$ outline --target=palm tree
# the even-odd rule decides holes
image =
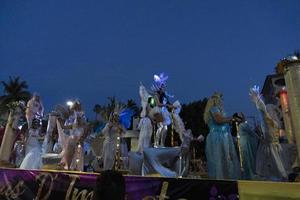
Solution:
[[[191,129],[194,136],[196,137],[200,135],[201,134],[205,136],[207,135],[209,131],[208,127],[204,121],[203,116],[207,101],[207,98],[204,98],[204,99],[188,103],[189,104],[184,104],[182,105],[182,109],[180,115],[185,123],[187,129]],[[196,157],[202,157],[202,159],[206,159],[204,158],[205,152],[205,143],[203,143],[193,142],[192,145],[197,145],[193,147],[195,147]]]
[[[185,123],[186,123],[186,128],[188,128],[192,130],[193,134],[195,134],[195,136],[199,136],[197,135],[202,134],[206,135],[208,132],[208,128],[204,121],[203,116],[207,100],[205,97],[203,100],[200,100],[185,104],[182,105],[182,109],[180,115]]]
[[[10,103],[23,100],[23,101],[27,101],[30,99],[31,95],[29,91],[27,91],[28,87],[28,83],[27,85],[26,81],[22,81],[19,76],[17,77],[9,77],[9,81],[8,82],[2,81],[0,82],[3,87],[4,87],[4,95],[2,96],[0,96],[0,111],[7,111],[7,105]]]
[[[110,115],[114,110],[114,109],[118,102],[117,101],[115,97],[116,96],[111,96],[113,97],[108,97],[106,98],[110,101],[109,102],[107,105],[101,106],[101,110],[100,112],[102,116],[105,121],[108,121]],[[96,105],[95,104],[94,111],[95,112]]]
[[[106,115],[108,119],[110,115],[114,110],[118,102],[117,101],[115,96],[111,96],[113,97],[107,97],[109,101],[109,102],[106,107]]]
[[[140,109],[139,108],[136,103],[133,99],[129,99],[128,101],[127,99],[127,108],[129,108],[134,112],[134,116],[137,116],[138,114]]]

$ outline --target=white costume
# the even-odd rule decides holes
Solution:
[[[43,117],[44,108],[42,102],[40,100],[36,101],[35,96],[33,98],[28,101],[26,111],[26,117],[28,124],[29,129],[31,126],[32,120],[37,117]]]
[[[152,89],[155,93],[155,95],[157,103],[161,110],[161,113],[163,117],[163,122],[159,122],[157,125],[157,129],[155,137],[155,145],[156,147],[160,146],[164,147],[165,145],[165,141],[167,133],[168,127],[168,125],[170,125],[172,121],[171,119],[171,115],[168,110],[167,106],[169,103],[167,98],[170,97],[164,90],[168,76],[165,76],[163,72],[159,75],[154,75],[154,84],[152,85]]]
[[[80,138],[84,133],[84,125],[79,125],[80,122],[77,120],[85,120],[84,113],[82,112],[76,112],[76,111],[66,120],[65,125],[68,126],[72,126],[72,129],[68,130],[68,134],[67,135],[58,122],[58,131],[59,135],[58,142],[63,147],[61,152],[62,160],[61,162],[65,164],[64,168],[66,169],[70,169],[74,170],[83,171],[84,166],[83,165],[84,162],[83,157],[83,148],[82,144],[79,144],[79,140]]]
[[[110,123],[107,123],[103,130],[102,131],[103,134],[105,139],[104,138],[103,145],[102,155],[103,161],[103,169],[106,170],[112,170],[115,162],[117,139],[117,138],[119,135],[115,127],[110,128]]]
[[[146,148],[150,147],[151,143],[151,138],[153,130],[153,128],[151,120],[149,117],[149,110],[148,99],[150,96],[143,85],[140,85],[139,92],[142,106],[141,119],[139,123],[138,128],[140,131],[138,145],[138,152],[142,153],[144,148]]]
[[[175,107],[177,108],[173,110],[172,114],[174,121],[174,128],[179,135],[181,142],[183,141],[183,135],[186,131],[185,126],[180,116],[179,115],[179,114],[181,110],[181,106],[178,100],[173,103],[174,108]]]
[[[166,99],[165,100],[164,98],[163,103],[165,106],[161,107],[161,114],[163,115],[164,121],[157,124],[158,128],[156,132],[156,138],[155,142],[156,142],[155,146],[160,146],[164,147],[165,145],[165,141],[168,129],[168,127],[171,123],[171,116],[166,106]]]
[[[50,153],[54,152],[53,151],[53,147],[54,145],[52,140],[51,139],[53,132],[53,131],[57,125],[57,118],[53,113],[49,115],[49,117],[47,127],[46,133],[42,147],[42,150],[43,154]]]
[[[41,144],[38,139],[40,137],[39,135],[40,129],[31,129],[33,128],[29,129],[29,134],[26,142],[25,153],[25,157],[23,161],[20,166],[21,169],[40,169],[42,165],[41,154],[42,152],[41,148]]]
[[[103,169],[106,170],[111,170],[115,167],[122,167],[120,166],[122,163],[124,168],[127,168],[127,162],[128,154],[128,150],[126,142],[121,136],[121,135],[125,133],[125,128],[120,124],[114,124],[112,121],[112,115],[116,115],[119,119],[119,113],[121,112],[121,108],[117,107],[114,112],[111,116],[109,121],[106,125],[102,131],[103,134],[105,138],[103,142],[102,158],[103,160]],[[116,161],[117,161],[119,165],[115,166]],[[118,156],[120,156],[120,160],[115,160],[117,159],[115,158],[119,159]],[[119,155],[117,155],[117,151],[119,151]],[[121,159],[122,159],[124,160],[122,162]],[[119,141],[118,143],[118,139],[119,137]]]
[[[272,110],[272,105],[265,105],[260,95],[258,87],[254,86],[254,87],[250,89],[250,94],[253,100],[256,104],[257,109],[260,111],[262,118],[262,125],[263,137],[259,144],[257,151],[256,162],[256,173],[263,178],[269,180],[286,180],[288,177],[289,170],[285,164],[289,159],[289,157],[286,157],[285,152],[286,152],[282,145],[279,142],[279,130],[280,126],[279,126],[277,118],[274,114]]]

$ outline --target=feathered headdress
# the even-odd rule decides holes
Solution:
[[[156,75],[155,73],[154,78],[154,82],[151,88],[153,91],[157,91],[158,90],[162,88],[160,87],[166,86],[166,81],[167,83],[168,76],[167,76],[163,73],[158,74],[160,75]]]
[[[223,97],[223,94],[218,92],[214,92],[214,94],[210,97],[213,98],[219,98],[219,99]]]
[[[127,130],[131,125],[131,119],[134,113],[132,110],[121,104],[120,103],[116,103],[113,113],[112,112],[110,117],[111,119],[113,115],[117,115],[119,119],[119,121]]]
[[[120,115],[120,114],[125,108],[125,106],[119,103],[116,103],[113,111],[113,114]]]

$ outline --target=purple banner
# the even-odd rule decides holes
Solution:
[[[94,191],[96,184],[97,174],[90,174],[48,171],[21,170],[15,169],[0,169],[0,199],[45,200],[50,199],[54,199],[58,200],[62,199],[67,200],[89,200],[93,199]],[[146,200],[159,199],[215,199],[224,199],[233,200],[238,199],[238,194],[237,183],[234,181],[218,181],[191,179],[180,179],[153,177],[147,177],[125,176],[126,192],[126,199],[142,199]]]

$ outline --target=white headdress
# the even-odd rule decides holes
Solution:
[[[168,76],[167,76],[163,73],[158,74],[160,75],[156,75],[155,73],[154,78],[154,83],[151,88],[153,91],[157,91],[157,90],[161,89],[162,86],[166,86],[166,81],[167,83]]]
[[[109,121],[112,119],[113,115],[118,115],[119,117],[120,113],[122,113],[124,110],[125,108],[126,107],[121,104],[117,102],[116,102],[113,110],[110,114],[109,117]]]
[[[114,108],[113,114],[115,114],[119,115],[125,108],[126,107],[121,104],[117,102]]]

